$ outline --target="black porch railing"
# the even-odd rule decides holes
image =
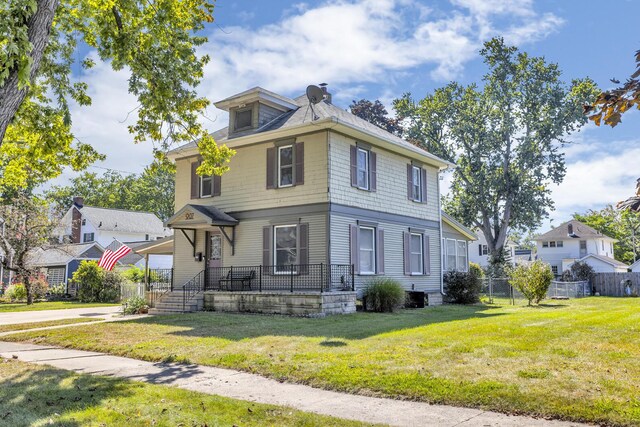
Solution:
[[[187,311],[186,310],[186,306],[187,302],[194,298],[198,294],[203,291],[204,287],[204,280],[205,272],[201,270],[197,275],[182,286],[183,298],[183,312]]]
[[[322,264],[313,264],[277,266],[248,266],[210,267],[205,270],[205,290],[224,291],[281,291],[285,292],[308,291],[322,292],[333,291],[347,291],[354,290],[354,270],[352,265],[332,264]]]
[[[173,290],[173,269],[150,269],[148,272],[148,281],[146,285],[148,303],[152,306],[164,295]]]

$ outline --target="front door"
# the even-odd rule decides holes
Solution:
[[[207,289],[218,289],[220,279],[223,277],[222,265],[223,259],[222,260],[223,252],[223,244],[222,235],[217,232],[209,232],[208,237],[207,248],[206,273]]]
[[[210,233],[209,242],[209,251],[207,263],[207,267],[212,268],[217,268],[222,267],[222,238],[221,234],[217,233]]]

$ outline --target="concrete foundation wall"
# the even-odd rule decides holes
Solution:
[[[246,312],[293,315],[302,316],[317,316],[354,313],[356,309],[356,292],[333,292],[319,293],[297,292],[292,293],[274,292],[215,292],[204,292],[204,309],[208,310],[228,312]]]

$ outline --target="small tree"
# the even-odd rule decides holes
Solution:
[[[545,298],[553,277],[553,273],[551,269],[550,265],[540,260],[527,264],[520,264],[511,269],[509,273],[509,282],[511,286],[522,293],[528,301],[528,305],[537,304]]]
[[[55,225],[49,216],[47,206],[44,201],[36,197],[20,192],[0,205],[0,219],[2,226],[0,233],[0,249],[3,254],[2,261],[4,268],[14,272],[25,287],[27,304],[32,304],[34,297],[32,290],[32,278],[40,277],[38,269],[29,259],[39,249],[46,245]]]

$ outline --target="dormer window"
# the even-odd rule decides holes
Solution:
[[[254,107],[250,106],[242,109],[238,109],[235,113],[234,130],[239,131],[252,128],[253,118],[253,108]]]

